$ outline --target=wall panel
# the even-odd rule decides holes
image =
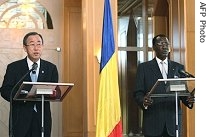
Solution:
[[[63,9],[63,3],[62,1],[52,0],[39,0],[40,4],[42,4],[48,11],[52,18],[52,20],[54,25],[54,29],[51,30],[47,29],[10,29],[4,28],[6,29],[0,29],[0,38],[1,36],[0,43],[0,84],[2,84],[3,79],[6,69],[7,64],[8,64],[16,60],[24,58],[26,54],[23,49],[22,44],[22,40],[24,35],[29,32],[32,31],[36,31],[42,34],[42,35],[44,39],[44,50],[42,56],[42,58],[47,60],[57,65],[57,66],[60,76],[59,80],[61,81],[62,77],[61,76],[61,57],[62,51],[57,53],[56,48],[59,47],[62,49],[63,43],[62,45],[63,27],[62,21],[63,17],[63,12],[62,7]],[[9,109],[9,103],[5,101],[1,96],[0,99],[0,136],[3,137],[8,137],[8,119],[10,107]],[[55,102],[57,103],[51,103],[51,109],[53,122],[52,129],[52,137],[60,137],[61,135],[61,103]],[[6,1],[4,0],[0,0],[0,4]]]
[[[63,69],[63,80],[66,82],[74,83],[74,86],[67,96],[65,98],[63,102],[63,108],[63,137],[81,137],[83,134],[83,80],[83,53],[81,29],[81,7],[73,5],[67,6],[65,4],[64,13],[65,14],[64,21],[64,40]]]

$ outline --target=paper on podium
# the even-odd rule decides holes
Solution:
[[[195,89],[195,78],[172,78],[170,79],[158,79],[148,94],[149,95],[152,97],[162,97],[175,96],[175,94],[173,93],[177,92],[178,94],[178,96],[189,96],[191,91],[194,91]],[[165,93],[161,92],[160,94],[159,90],[163,88],[160,88],[160,86],[165,86],[166,90],[166,92]]]
[[[40,82],[23,82],[21,85],[14,98],[14,100],[18,100],[33,101],[41,101],[41,96],[44,95],[45,99],[45,101],[62,101],[64,98],[74,85],[73,83],[58,83]]]

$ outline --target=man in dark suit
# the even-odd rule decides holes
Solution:
[[[169,49],[169,42],[166,36],[162,34],[153,37],[153,49],[155,52],[156,56],[153,60],[139,64],[137,71],[136,86],[135,92],[134,94],[135,100],[140,107],[142,108],[143,112],[143,133],[145,137],[176,137],[176,102],[175,97],[161,97],[151,98],[148,93],[158,79],[163,79],[164,75],[161,74],[165,72],[166,78],[173,78],[184,77],[178,71],[184,69],[183,65],[168,59]],[[179,97],[178,102],[182,101],[187,107],[192,108],[194,101],[194,96],[193,94],[188,97]],[[168,84],[164,82],[159,85],[158,89],[153,92],[160,93],[166,93],[166,84]],[[180,103],[178,103],[179,113],[179,118],[181,118],[181,112]],[[163,62],[163,67],[161,63],[161,62]]]
[[[22,82],[13,90],[14,86],[15,86],[22,77],[32,69],[33,63],[37,63],[38,67],[34,73],[36,74],[38,82],[58,82],[58,73],[56,65],[53,64],[40,58],[44,47],[43,43],[43,39],[40,33],[35,32],[27,33],[23,39],[23,46],[24,50],[27,54],[26,58],[8,64],[6,72],[1,89],[1,95],[5,100],[10,101],[11,91],[13,91],[12,96],[14,96]],[[41,137],[42,117],[42,108],[41,101],[16,101],[12,100],[12,123],[11,127],[12,131],[9,132],[10,136],[15,137]],[[44,106],[44,133],[45,137],[50,137],[51,133],[52,120],[51,117],[50,102],[45,101]],[[31,71],[22,81],[32,81],[30,76],[32,72]]]

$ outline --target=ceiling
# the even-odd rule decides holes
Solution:
[[[131,13],[132,11],[134,15],[141,16],[142,14],[142,10],[143,0],[118,0],[118,16],[129,16]],[[153,5],[153,0],[149,0],[147,1],[148,3],[148,14],[151,15],[151,13],[153,10],[152,11]]]
[[[142,16],[142,7],[144,0],[118,0],[118,16],[129,16],[133,11],[133,15],[138,16]],[[167,1],[169,0],[145,0],[146,3],[147,1],[147,14],[149,17],[155,15],[161,16],[165,16],[167,13],[168,2]]]

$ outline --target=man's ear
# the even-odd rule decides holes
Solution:
[[[157,48],[156,50],[157,46],[155,45],[152,46],[153,51],[157,51]]]
[[[23,48],[26,53],[27,51],[25,44],[24,46],[23,44]]]

